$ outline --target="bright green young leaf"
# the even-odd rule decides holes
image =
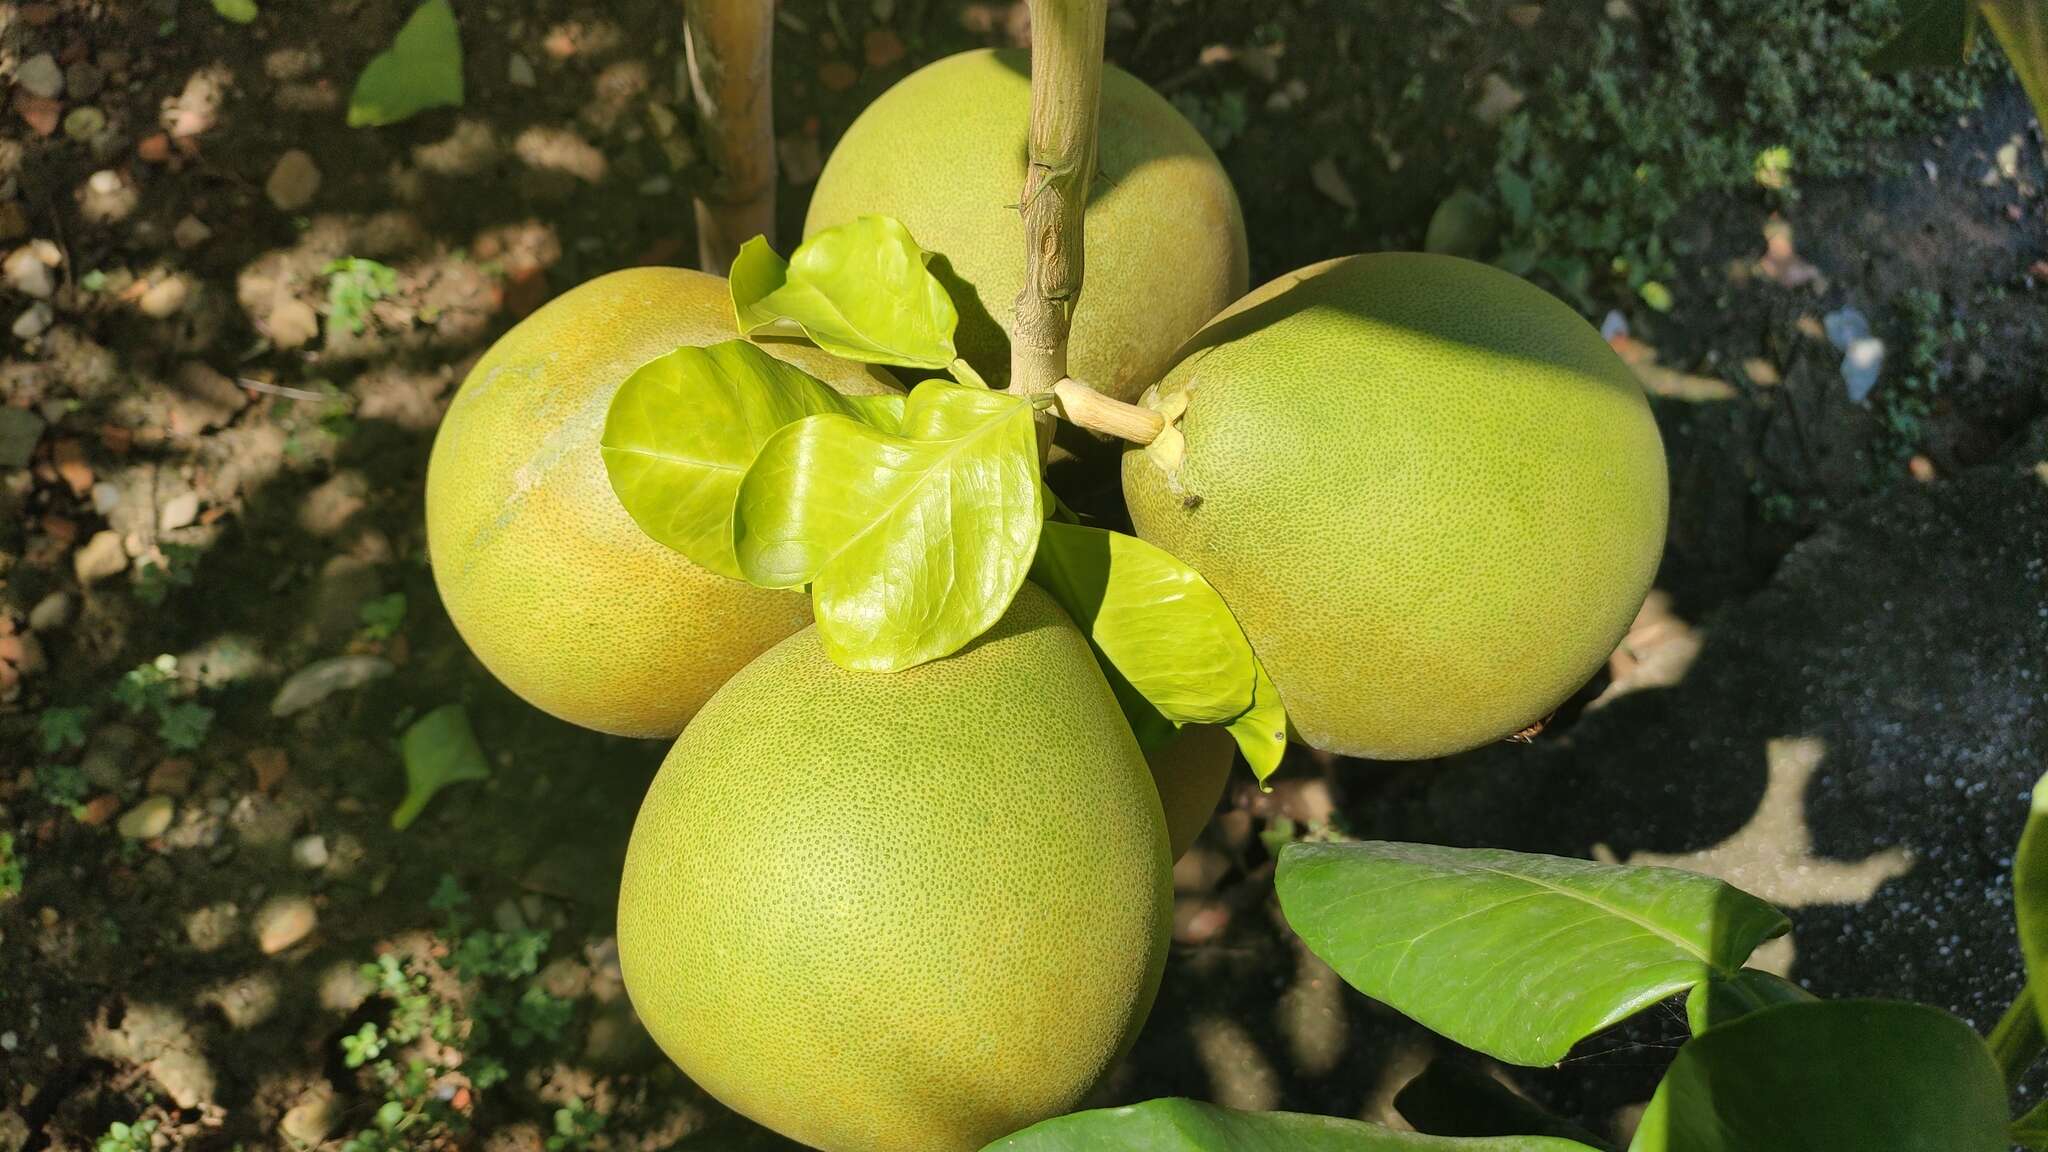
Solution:
[[[856,417],[877,428],[892,433],[901,433],[907,396],[900,393],[882,393],[869,395],[842,397]]]
[[[1817,998],[1797,985],[1774,974],[1757,969],[1743,968],[1732,975],[1724,976],[1718,973],[1693,987],[1687,998],[1686,1009],[1691,1032],[1696,1035],[1751,1013],[1777,1004],[1807,1002]]]
[[[2036,0],[1977,0],[1977,5],[2020,80],[2039,119],[2048,123],[2048,7]]]
[[[490,768],[462,704],[449,704],[433,710],[410,725],[401,737],[401,751],[407,779],[407,793],[390,820],[394,829],[405,830],[439,791],[456,782],[487,779]]]
[[[1051,521],[1044,526],[1031,570],[1032,579],[1060,602],[1115,673],[1169,722],[1228,724],[1261,781],[1276,768],[1285,745],[1285,718],[1244,633],[1218,593],[1196,572],[1165,551],[1130,535]]]
[[[1588,1152],[1587,1145],[1544,1136],[1462,1139],[1396,1131],[1373,1123],[1334,1117],[1278,1112],[1242,1112],[1185,1099],[1169,1098],[1123,1107],[1080,1112],[1042,1122],[988,1145],[984,1152]]]
[[[1396,1094],[1393,1106],[1414,1129],[1433,1135],[1462,1137],[1538,1135],[1574,1141],[1592,1148],[1607,1148],[1604,1141],[1516,1093],[1494,1077],[1460,1062],[1438,1057]]]
[[[1044,520],[1035,425],[1029,400],[933,379],[918,386],[906,400],[900,433],[886,432],[844,415],[813,415],[784,427],[769,438],[741,482],[733,520],[738,567],[750,582],[767,587],[813,586],[813,607],[823,645],[830,658],[852,670],[895,671],[951,654],[1001,619],[1027,573]]]
[[[258,6],[255,0],[212,0],[212,6],[218,15],[232,23],[245,25],[254,21],[259,13]]]
[[[650,537],[702,567],[735,579],[744,579],[733,551],[733,508],[743,475],[774,431],[812,414],[835,413],[863,421],[871,414],[898,423],[903,397],[875,397],[879,401],[892,401],[898,413],[892,417],[887,406],[858,403],[746,341],[734,339],[707,347],[682,347],[639,366],[621,385],[609,408],[599,447],[614,491],[632,518]]]
[[[1974,38],[1977,10],[1975,0],[1907,0],[1905,22],[1893,38],[1878,49],[1865,63],[1871,72],[1885,73],[1920,67],[1958,66],[1967,59]]]
[[[1276,883],[1284,915],[1309,948],[1356,988],[1458,1043],[1511,1063],[1536,1066],[1555,1064],[1579,1041],[1717,973],[1732,975],[1760,942],[1789,930],[1787,918],[1767,904],[1712,877],[1668,868],[1622,866],[1500,850],[1379,842],[1288,845],[1280,857]]]
[[[958,315],[944,287],[926,266],[930,258],[898,220],[872,214],[817,234],[799,246],[786,264],[760,236],[746,242],[734,260],[729,283],[738,327],[746,335],[806,336],[823,349],[850,360],[918,368],[947,369],[957,358],[952,338]]]
[[[398,123],[431,108],[464,104],[463,57],[456,20],[449,0],[424,0],[400,30],[390,48],[372,59],[358,78],[349,103],[347,122],[350,127],[381,126]]]
[[[2032,795],[2030,811],[2014,858],[2014,911],[2021,950],[2025,960],[2029,984],[2044,1025],[2048,1025],[2048,775],[2036,782]]]
[[[1980,1036],[1959,1020],[1928,1006],[1900,1002],[1816,1000],[1772,1006],[1714,1028],[1686,1043],[1668,1070],[1638,1128],[1631,1152],[2006,1152],[2006,1094],[2000,1072]]]

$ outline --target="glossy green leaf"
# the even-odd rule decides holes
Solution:
[[[490,769],[463,705],[449,704],[436,709],[409,725],[400,741],[407,782],[406,796],[390,818],[394,829],[405,830],[439,791],[457,782],[487,779]]]
[[[2036,1006],[2044,1023],[2048,1025],[2048,775],[2036,782],[2032,793],[2030,811],[2014,857],[2014,912],[2020,944]]]
[[[1817,1000],[1765,1008],[1700,1034],[1683,1047],[1659,1086],[1629,1148],[1635,1152],[2006,1152],[2006,1093],[1997,1065],[1977,1033],[1957,1019],[1929,1006],[1897,1002]]]
[[[1892,72],[1921,67],[1955,66],[1965,62],[1971,48],[1978,16],[1974,0],[1907,0],[1905,21],[1898,32],[1865,62],[1871,72]]]
[[[1044,520],[1033,407],[1023,398],[933,379],[917,386],[904,405],[901,433],[891,433],[842,415],[814,415],[786,426],[770,437],[741,482],[733,520],[738,566],[750,582],[770,588],[812,584],[814,612],[827,655],[854,670],[895,671],[951,654],[999,620],[1026,576]]]
[[[390,48],[374,57],[360,74],[350,98],[346,121],[350,127],[381,126],[401,122],[420,112],[437,107],[460,106],[464,103],[463,56],[455,15],[448,0],[424,0],[400,30]]]
[[[1276,766],[1285,742],[1285,714],[1279,714],[1276,692],[1261,700],[1256,691],[1262,681],[1270,687],[1244,633],[1218,593],[1200,575],[1172,555],[1131,535],[1052,521],[1045,525],[1031,569],[1032,579],[1056,598],[1089,638],[1103,661],[1162,717],[1173,724],[1229,724],[1258,709],[1257,717],[1238,738],[1250,763],[1262,781]],[[1278,728],[1278,748],[1267,737]]]
[[[1138,1105],[1081,1112],[1048,1120],[988,1145],[984,1152],[1587,1152],[1587,1145],[1544,1136],[1458,1139],[1403,1132],[1363,1121],[1295,1113],[1238,1111],[1184,1099],[1155,1099]]]
[[[1511,1063],[1540,1067],[1558,1062],[1575,1043],[1719,972],[1732,975],[1760,942],[1789,930],[1787,918],[1767,904],[1712,877],[1668,868],[1622,866],[1498,850],[1381,842],[1292,844],[1281,854],[1276,881],[1283,913],[1309,947],[1357,989],[1458,1043]]]
[[[706,347],[683,347],[641,365],[621,385],[609,408],[599,448],[614,492],[633,519],[650,537],[713,572],[743,580],[733,549],[733,508],[743,475],[771,434],[786,425],[813,414],[835,413],[857,419],[899,423],[903,397],[874,397],[875,403],[843,397],[828,386],[745,341],[733,340]]]
[[[1394,1107],[1415,1130],[1439,1136],[1499,1136],[1540,1135],[1575,1141],[1592,1148],[1608,1148],[1605,1142],[1568,1121],[1549,1112],[1485,1072],[1449,1059],[1437,1058],[1398,1091],[1394,1099]]]
[[[739,331],[748,335],[806,336],[820,347],[846,359],[916,368],[947,369],[957,358],[952,339],[958,316],[945,289],[926,267],[930,258],[898,220],[872,214],[816,234],[798,247],[786,264],[760,236],[746,242],[736,256],[729,281]]]
[[[1693,987],[1687,998],[1686,1011],[1691,1032],[1697,1036],[1712,1027],[1721,1026],[1748,1014],[1777,1004],[1807,1002],[1817,998],[1797,985],[1774,974],[1756,969],[1744,968],[1731,975],[1716,974]]]
[[[1255,775],[1262,784],[1279,766],[1285,754],[1288,736],[1288,721],[1276,687],[1261,663],[1256,669],[1253,705],[1226,726]]]
[[[2037,0],[1978,0],[1978,8],[2026,91],[2038,119],[2048,124],[2048,6]]]
[[[2014,1143],[2039,1152],[2048,1152],[2048,1101],[2044,1101],[2013,1122],[2009,1130],[2009,1136]]]

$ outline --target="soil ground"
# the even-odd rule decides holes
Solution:
[[[569,1008],[540,1044],[498,1027],[506,1082],[441,1077],[442,1102],[472,1121],[457,1142],[493,1148],[730,1147],[744,1132],[654,1053],[623,1003],[611,941],[611,897],[634,808],[664,749],[573,729],[524,706],[469,657],[436,601],[420,523],[426,453],[447,396],[491,337],[552,295],[613,267],[691,259],[688,191],[702,180],[680,83],[679,4],[460,1],[468,102],[374,132],[342,124],[351,79],[405,18],[400,0],[284,6],[236,26],[194,0],[0,2],[0,77],[17,80],[0,133],[0,244],[42,264],[48,283],[9,259],[0,349],[0,720],[0,822],[25,870],[20,894],[0,902],[0,1152],[91,1147],[116,1122],[155,1121],[145,1144],[207,1148],[342,1141],[370,1125],[386,1091],[343,1057],[343,1039],[400,1011],[358,969],[385,953],[429,974],[462,934],[542,941],[531,977],[509,964],[512,1001],[528,979]],[[2038,281],[2047,273],[2039,136],[2016,85],[2000,80],[1968,117],[1883,145],[1869,175],[1810,185],[1789,205],[1737,194],[1690,203],[1669,230],[1687,246],[1670,313],[1622,302],[1616,339],[1651,389],[1673,463],[1674,525],[1657,593],[1610,669],[1537,738],[1424,765],[1378,765],[1294,754],[1269,795],[1241,776],[1206,838],[1180,867],[1176,939],[1158,1009],[1101,1101],[1168,1095],[1392,1120],[1391,1093],[1443,1044],[1345,988],[1286,932],[1271,894],[1271,845],[1291,835],[1337,833],[1677,863],[1723,874],[1791,910],[1796,931],[1767,958],[1819,994],[1925,999],[1987,1028],[2021,984],[2008,875],[2030,785],[2048,764],[2048,402]],[[1222,155],[1246,205],[1256,281],[1331,254],[1419,244],[1436,203],[1487,172],[1483,136],[1464,113],[1393,123],[1376,164],[1335,145],[1405,61],[1406,22],[1355,4],[1281,6],[1274,14],[1175,0],[1115,5],[1110,56],[1165,91],[1243,101]],[[819,160],[864,103],[924,60],[1022,35],[1020,5],[787,2],[775,62],[784,236],[795,236]],[[1685,1031],[1669,1005],[1517,1084],[1599,1129],[1625,1127]],[[466,703],[494,774],[443,793],[405,833],[387,822],[404,786],[395,734],[427,707]],[[1913,364],[1885,309],[1909,291],[1940,293],[1939,390],[1902,433],[1884,399]],[[1894,357],[1873,404],[1850,401],[1822,317],[1850,303],[1880,320]],[[177,657],[168,693],[213,715],[193,750],[113,700],[117,683],[161,654]],[[1520,26],[1483,3],[1443,73],[1468,108]],[[398,275],[357,331],[331,311],[326,267],[345,256],[379,261]],[[312,666],[335,678],[313,706],[274,716],[279,686]],[[20,68],[45,52],[66,70],[61,96],[25,98]],[[494,992],[436,981],[430,995],[480,1020]],[[552,1126],[574,1099],[605,1119],[569,1141]],[[77,736],[44,749],[51,710],[76,709]],[[470,896],[461,933],[448,928],[448,877]]]

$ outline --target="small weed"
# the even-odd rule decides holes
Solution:
[[[468,1120],[443,1100],[436,1085],[451,1070],[413,1057],[400,1061],[406,1047],[426,1036],[461,1053],[459,1067],[473,1089],[481,1093],[508,1077],[507,1057],[558,1043],[574,1013],[573,1005],[530,984],[550,943],[547,932],[472,931],[469,897],[452,876],[444,875],[427,905],[445,916],[446,957],[432,962],[463,980],[467,991],[460,1004],[436,996],[430,976],[391,952],[361,970],[391,1010],[386,1024],[368,1023],[340,1041],[346,1066],[365,1070],[386,1096],[372,1123],[343,1143],[344,1152],[391,1152],[462,1134]],[[583,1152],[602,1126],[602,1119],[577,1103],[557,1114],[555,1152]]]
[[[95,1152],[148,1152],[151,1146],[151,1138],[159,1123],[152,1119],[142,1119],[133,1123],[113,1122],[95,1144]]]
[[[75,765],[47,764],[37,769],[36,776],[39,794],[46,803],[77,816],[90,791],[90,786],[81,769]]]
[[[553,1132],[545,1140],[546,1152],[586,1152],[595,1137],[604,1130],[605,1116],[590,1108],[581,1098],[572,1098],[567,1106],[556,1110],[553,1116]]]
[[[358,609],[358,618],[361,625],[358,635],[369,640],[386,640],[397,634],[403,624],[407,609],[407,600],[404,592],[396,592],[364,602]]]
[[[377,261],[354,257],[345,257],[329,263],[322,271],[329,277],[327,312],[330,322],[345,325],[352,333],[361,333],[366,327],[373,304],[397,289],[397,274],[394,269]]]
[[[1921,449],[1935,400],[1955,366],[1956,351],[1971,335],[1963,320],[1950,318],[1940,293],[1923,289],[1908,289],[1894,301],[1894,309],[1905,336],[1898,372],[1891,374],[1874,398],[1880,422],[1880,458],[1894,467]]]
[[[86,724],[91,718],[91,709],[86,707],[53,707],[42,710],[37,719],[37,734],[39,749],[46,755],[55,755],[67,750],[81,748],[87,743]]]
[[[0,831],[0,903],[8,902],[19,894],[23,886],[25,869],[23,860],[15,853],[12,833]]]
[[[196,577],[196,568],[200,550],[189,545],[166,544],[161,547],[162,563],[153,558],[145,558],[138,567],[134,588],[137,598],[152,607],[162,606],[173,589],[191,587]]]
[[[152,714],[158,721],[158,735],[169,748],[191,752],[202,746],[214,719],[214,711],[192,700],[177,698],[176,657],[164,654],[125,673],[114,689],[114,699],[132,715]]]

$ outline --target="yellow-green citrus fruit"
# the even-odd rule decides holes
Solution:
[[[440,597],[469,648],[496,677],[532,704],[570,722],[612,733],[641,737],[674,736],[718,686],[757,655],[810,622],[809,602],[802,592],[760,589],[710,573],[647,537],[618,503],[598,450],[608,405],[619,384],[641,363],[685,345],[706,345],[737,337],[724,279],[681,269],[638,268],[603,276],[560,296],[512,328],[484,354],[453,400],[434,441],[426,485],[428,545]],[[886,375],[797,344],[775,344],[766,350],[848,393],[875,393],[895,387]]]
[[[815,187],[805,224],[806,236],[870,213],[901,219],[921,246],[944,256],[950,267],[934,264],[961,314],[955,342],[961,354],[997,384],[1008,378],[1008,330],[1026,264],[1020,201],[1026,170],[1029,94],[1028,56],[980,49],[941,59],[901,80],[861,113],[831,154]],[[1229,178],[1196,129],[1168,102],[1135,77],[1111,65],[1102,74],[1097,166],[1084,225],[1085,280],[1070,332],[1070,372],[1105,392],[1129,400],[1165,371],[1178,345],[1246,289],[1248,269],[1242,214]]]
[[[831,662],[811,628],[768,651],[722,687],[676,742],[643,803],[628,848],[619,906],[618,943],[627,992],[650,1033],[690,1078],[739,1113],[824,1152],[970,1152],[1007,1133],[1074,1106],[1127,1044],[1148,1011],[1163,966],[1171,906],[1165,822],[1143,758],[1085,639],[1047,595],[1027,583],[997,627],[953,656],[892,675],[848,671]]]
[[[1659,562],[1669,501],[1662,440],[1638,382],[1598,333],[1561,301],[1496,268],[1447,256],[1382,253],[1327,262],[1262,287],[1204,328],[1145,401],[1169,413],[1186,404],[1175,436],[1124,455],[1124,490],[1138,533],[1196,568],[1225,597],[1277,687],[1299,739],[1347,755],[1404,760],[1448,754],[1509,735],[1547,715],[1600,668],[1636,614]]]
[[[1236,743],[1226,728],[1212,725],[1187,725],[1166,742],[1145,754],[1164,809],[1172,859],[1179,860],[1211,819],[1222,796],[1236,755]]]

